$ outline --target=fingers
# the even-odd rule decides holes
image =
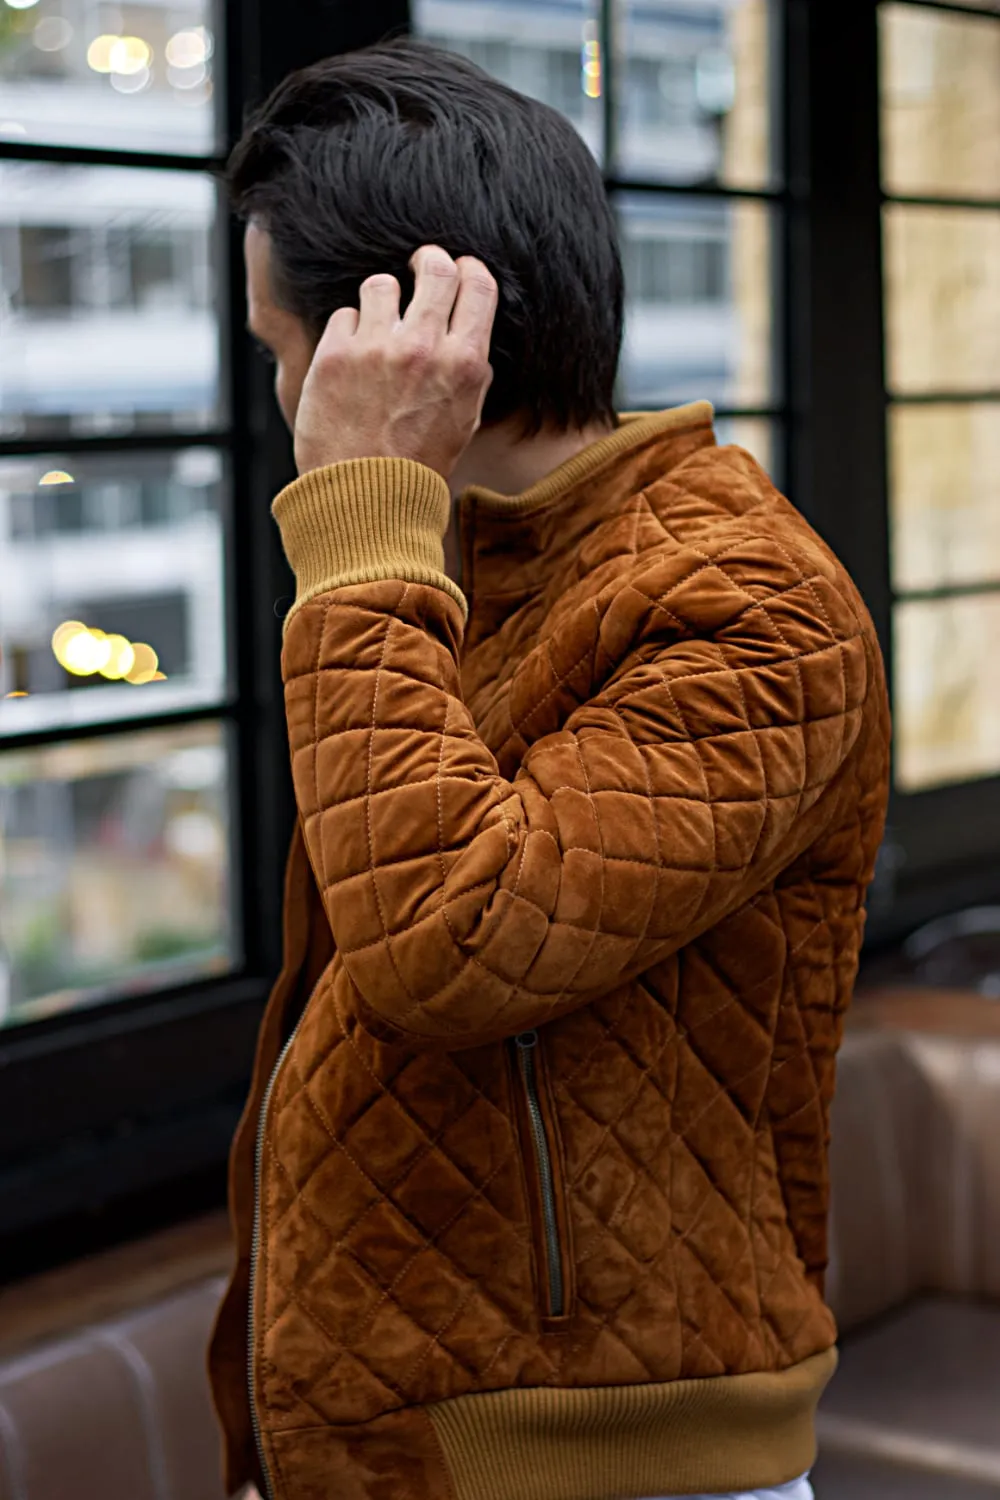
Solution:
[[[401,318],[399,308],[401,291],[399,283],[393,275],[380,273],[368,277],[360,286],[360,307],[356,332],[362,338],[379,339],[388,335],[396,326]]]
[[[329,318],[320,342],[326,347],[335,346],[341,344],[355,335],[357,331],[359,319],[358,311],[350,307],[345,306],[337,309]]]
[[[449,333],[462,347],[476,352],[484,359],[488,357],[490,338],[497,305],[497,283],[483,262],[471,256],[461,256],[456,262],[459,278],[459,285],[451,317]]]
[[[444,250],[434,244],[419,247],[409,261],[415,280],[414,294],[403,320],[407,332],[411,332],[422,340],[432,344],[446,334],[459,282],[459,274],[456,264]]]

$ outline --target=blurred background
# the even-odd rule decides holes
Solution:
[[[808,3],[804,0],[322,0],[147,0],[0,0],[0,1186],[0,1251],[15,1278],[185,1222],[222,1202],[224,1153],[240,1108],[260,1006],[280,960],[280,873],[293,816],[278,681],[280,619],[293,593],[266,507],[292,468],[263,367],[244,337],[240,232],[230,222],[217,178],[246,111],[290,68],[407,28],[564,112],[600,163],[619,223],[629,303],[618,403],[649,410],[706,396],[717,406],[719,439],[747,446],[846,560],[873,611],[889,664],[896,730],[892,811],[872,898],[844,1118],[859,1121],[845,1179],[865,1155],[878,1175],[835,1266],[845,1323],[863,1323],[927,1284],[982,1302],[1000,1291],[1000,1270],[985,1245],[1000,1229],[1000,1028],[993,1006],[1000,993],[1000,3]],[[831,1420],[825,1495],[1000,1495],[1000,1450],[975,1426],[935,1437],[919,1464],[893,1428],[876,1442],[877,1482],[857,1469],[851,1412]],[[872,1358],[897,1374],[987,1339],[978,1323]],[[930,1088],[956,1155],[931,1172],[908,1113]],[[949,1272],[920,1269],[938,1226],[962,1222],[968,1243]],[[206,1270],[221,1231],[199,1231],[159,1258]],[[882,1222],[880,1291],[873,1291],[871,1236]],[[188,1475],[184,1496],[216,1491]]]

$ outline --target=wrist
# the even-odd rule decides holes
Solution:
[[[445,590],[465,609],[464,596],[444,571],[443,537],[450,521],[451,497],[443,476],[424,465],[401,458],[372,457],[343,460],[309,469],[277,496],[272,508],[297,585],[294,609],[311,598],[345,585],[393,579],[429,584]]]

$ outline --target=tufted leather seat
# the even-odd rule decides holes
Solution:
[[[231,1256],[224,1216],[214,1215],[7,1289],[0,1296],[0,1500],[223,1500],[217,1428],[210,1404],[204,1356],[210,1323],[222,1292],[221,1271]]]
[[[821,1459],[816,1472],[817,1500],[986,1500],[1000,1491],[1000,1005],[969,996],[912,995],[859,1000],[842,1056],[833,1127],[834,1206],[829,1294],[844,1333],[841,1366],[820,1411]],[[152,1281],[116,1252],[106,1255],[84,1327],[71,1327],[69,1314],[52,1315],[56,1299],[46,1277],[42,1302],[53,1328],[8,1353],[26,1295],[16,1288],[0,1297],[0,1500],[222,1500],[218,1439],[204,1372],[204,1349],[222,1285],[220,1271],[229,1254],[222,1223],[214,1224],[211,1246],[171,1271],[177,1248],[160,1238],[144,1256],[160,1267]]]
[[[1000,1004],[973,995],[910,991],[859,999],[841,1058],[840,1080],[833,1114],[831,1259],[828,1292],[842,1331],[841,1364],[819,1411],[820,1460],[816,1473],[817,1500],[983,1500],[1000,1492]]]

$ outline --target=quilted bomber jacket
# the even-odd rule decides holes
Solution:
[[[232,1489],[247,1479],[276,1500],[594,1500],[769,1486],[796,1477],[813,1459],[813,1409],[834,1364],[835,1327],[821,1295],[826,1249],[828,1107],[887,795],[888,717],[882,666],[872,623],[844,568],[745,451],[715,445],[710,407],[700,404],[623,424],[519,497],[471,489],[460,498],[464,589],[443,574],[442,540],[452,503],[443,479],[417,464],[371,458],[304,474],[274,504],[299,591],[286,628],[282,667],[298,821],[286,878],[286,962],[263,1022],[250,1098],[233,1148],[230,1188],[239,1258],[209,1356]]]

